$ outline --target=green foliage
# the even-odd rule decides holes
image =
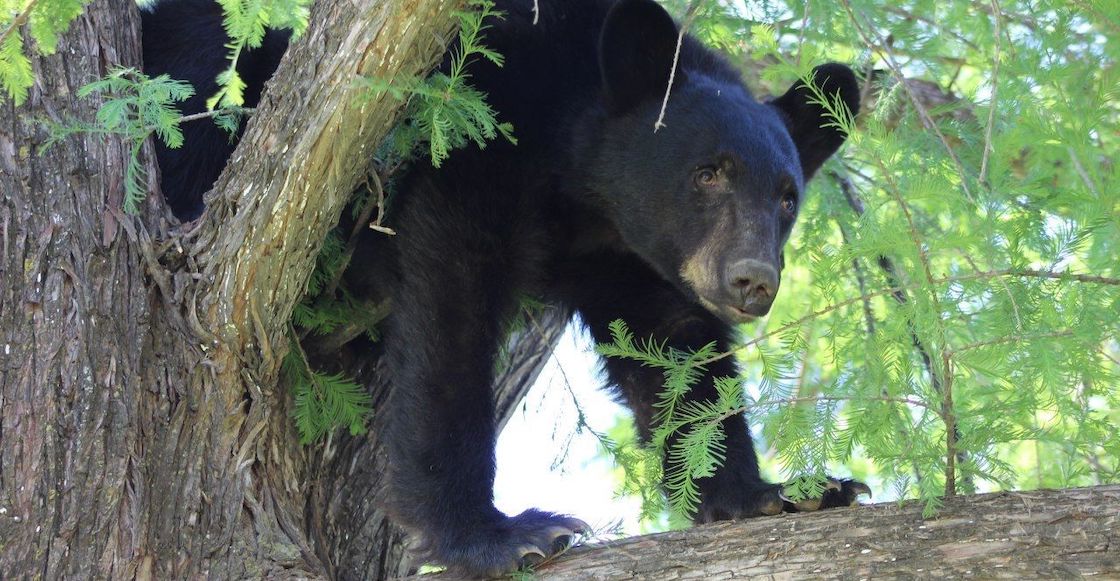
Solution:
[[[656,522],[667,509],[666,499],[662,492],[661,486],[663,471],[660,453],[652,447],[644,445],[640,442],[632,423],[619,423],[606,432],[599,431],[590,424],[583,408],[573,392],[569,383],[564,383],[574,404],[577,415],[576,433],[589,433],[597,440],[604,454],[611,458],[621,476],[617,492],[619,496],[638,496],[640,500],[640,518],[647,522]]]
[[[148,176],[139,157],[143,145],[153,134],[171,149],[183,146],[183,136],[179,125],[184,122],[194,122],[207,117],[231,134],[235,131],[249,110],[238,108],[221,109],[198,116],[181,117],[175,104],[191,97],[195,93],[190,84],[162,75],[152,78],[132,68],[116,68],[104,78],[81,87],[77,93],[80,98],[96,97],[102,101],[93,123],[70,119],[61,122],[45,121],[44,124],[50,135],[40,148],[40,153],[65,139],[75,135],[115,135],[124,139],[129,151],[124,182],[125,194],[123,206],[127,213],[136,213],[148,190]]]
[[[667,508],[666,499],[660,487],[664,475],[660,453],[648,446],[642,445],[637,436],[632,424],[620,424],[604,434],[591,429],[584,421],[582,429],[594,435],[605,453],[612,458],[621,474],[620,485],[617,491],[619,495],[634,495],[640,498],[640,518],[644,521],[657,521]]]
[[[509,347],[516,345],[516,338],[538,327],[537,318],[550,306],[531,296],[525,295],[518,298],[518,313],[509,321],[504,335],[508,340],[502,344],[495,360],[496,375],[500,375],[510,368],[512,354]]]
[[[45,123],[51,134],[44,147],[48,147],[74,134],[111,134],[121,136],[128,142],[130,153],[125,176],[125,210],[133,214],[147,193],[147,177],[139,158],[140,147],[153,133],[170,148],[180,148],[183,140],[179,123],[194,118],[182,118],[175,104],[192,96],[195,89],[188,84],[162,75],[153,79],[132,68],[115,68],[105,78],[80,88],[78,95],[83,98],[99,94],[105,99],[93,123],[72,120]],[[242,108],[244,83],[236,72],[237,60],[242,51],[260,46],[267,28],[290,28],[297,37],[306,27],[310,0],[219,0],[224,14],[224,25],[230,38],[230,67],[218,76],[219,91],[207,101],[211,113],[203,115],[233,135],[248,110]],[[18,0],[5,6],[0,21],[0,82],[17,105],[21,103],[33,81],[30,62],[23,50],[22,29],[28,29],[40,54],[52,54],[57,45],[58,37],[81,12],[88,0]]]
[[[311,0],[215,0],[221,5],[224,17],[223,23],[230,40],[226,46],[229,50],[229,67],[216,78],[219,86],[218,92],[206,99],[208,109],[239,107],[244,106],[244,91],[246,87],[237,70],[238,61],[243,51],[260,47],[267,29],[292,29],[294,38],[300,36],[306,28]]]
[[[27,92],[33,83],[34,78],[30,61],[23,53],[23,40],[19,30],[14,28],[13,24],[9,23],[10,28],[0,43],[0,80],[9,97],[19,106],[26,98]]]
[[[352,435],[364,434],[366,419],[372,412],[370,395],[366,387],[342,373],[326,374],[312,369],[300,344],[300,338],[307,335],[324,336],[348,327],[355,328],[354,335],[364,333],[375,342],[379,337],[377,326],[385,313],[356,300],[347,290],[341,278],[352,253],[338,229],[329,233],[325,239],[304,296],[293,310],[290,349],[282,364],[282,382],[292,390],[294,401],[294,418],[302,445],[311,444],[330,434],[337,428],[347,428]]]
[[[427,78],[416,77],[388,80],[372,78],[359,79],[360,84],[369,89],[372,98],[387,93],[395,99],[409,99],[404,122],[395,129],[390,139],[396,156],[411,159],[416,148],[427,144],[432,165],[438,167],[449,155],[451,150],[461,148],[472,142],[481,148],[499,135],[515,144],[511,124],[498,122],[496,113],[486,101],[486,95],[468,84],[470,76],[465,68],[479,57],[501,66],[504,58],[482,44],[486,18],[502,18],[502,13],[495,11],[493,2],[486,0],[473,0],[469,3],[474,10],[455,12],[460,24],[457,47],[453,52],[448,72],[436,72]]]
[[[603,352],[659,366],[668,374],[660,423],[685,434],[674,457],[682,474],[701,474],[721,458],[717,434],[704,423],[743,410],[762,431],[756,442],[775,451],[763,456],[766,469],[783,474],[796,494],[812,493],[821,474],[851,472],[879,489],[876,498],[918,497],[932,512],[946,493],[1022,488],[1075,486],[1120,481],[1120,389],[1120,276],[1115,258],[1120,250],[1120,183],[1116,171],[1120,140],[1118,3],[995,3],[847,0],[836,2],[743,3],[703,2],[695,23],[704,38],[739,56],[746,76],[765,93],[778,94],[825,59],[853,63],[858,71],[876,71],[864,93],[872,97],[856,120],[834,107],[830,94],[816,96],[835,113],[830,122],[851,132],[848,146],[815,178],[787,256],[782,292],[768,320],[755,325],[737,353],[744,377],[722,382],[720,403],[686,410],[674,402],[682,387],[674,375],[686,376],[706,362],[628,337],[623,326]],[[669,476],[676,511],[688,506],[693,488]],[[737,23],[718,17],[739,10]]]
[[[341,281],[341,274],[349,262],[350,252],[338,231],[333,231],[326,237],[304,296],[292,313],[293,346],[284,360],[284,382],[293,390],[295,402],[295,419],[302,443],[309,444],[328,434],[337,427],[348,427],[352,434],[362,433],[365,417],[371,412],[369,395],[364,386],[342,374],[324,374],[311,369],[297,341],[300,335],[328,335],[350,326],[355,327],[354,335],[363,333],[375,342],[379,337],[377,326],[386,314],[381,310],[355,300]]]
[[[116,135],[123,137],[130,148],[124,183],[125,189],[124,210],[134,214],[147,194],[147,175],[138,155],[144,143],[153,133],[169,147],[178,149],[184,141],[180,128],[181,117],[174,104],[194,95],[194,89],[187,83],[170,79],[166,74],[151,79],[134,68],[118,68],[102,79],[80,88],[77,95],[82,98],[97,96],[103,101],[93,123],[71,120],[60,123],[46,122],[50,134],[41,151],[75,134]]]
[[[347,290],[341,279],[343,270],[348,266],[352,249],[348,249],[339,230],[328,233],[317,259],[316,266],[308,282],[308,287],[301,301],[293,311],[292,321],[299,330],[318,335],[326,335],[345,325],[356,325],[372,340],[376,341],[379,336],[377,325],[385,314],[356,300]]]
[[[685,398],[693,385],[704,376],[707,364],[716,354],[714,342],[695,352],[686,353],[649,340],[636,340],[623,321],[617,320],[610,324],[613,342],[597,346],[597,351],[603,356],[629,358],[651,367],[663,370],[665,377],[664,387],[655,406],[654,429],[651,438],[652,458],[668,457],[667,467],[664,474],[646,469],[648,460],[636,465],[642,468],[627,470],[628,475],[639,475],[639,480],[625,483],[623,491],[638,490],[642,493],[643,519],[659,512],[660,506],[652,500],[657,494],[656,480],[651,481],[648,477],[651,473],[662,477],[667,491],[669,509],[674,520],[686,520],[699,504],[698,479],[711,476],[724,459],[723,433],[721,421],[728,409],[741,411],[738,381],[733,379],[719,382],[720,402],[688,402]],[[621,449],[600,437],[604,447],[623,467],[633,463],[629,457],[633,452]]]
[[[522,565],[523,568],[509,574],[509,579],[512,581],[533,581],[537,578],[533,567],[526,565]]]
[[[337,427],[346,427],[353,436],[365,433],[365,420],[372,412],[372,399],[365,387],[339,374],[324,374],[313,370],[308,366],[306,358],[293,334],[290,350],[282,362],[281,372],[283,381],[289,385],[297,386],[295,397],[294,417],[302,444],[309,444],[329,434]]]
[[[57,48],[59,36],[68,29],[71,22],[80,14],[89,0],[0,0],[0,85],[18,107],[26,98],[28,90],[34,81],[30,60],[24,50],[25,32],[33,43],[33,47],[41,55],[52,55]]]

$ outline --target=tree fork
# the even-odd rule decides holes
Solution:
[[[324,235],[333,225],[376,146],[395,121],[400,104],[386,96],[366,100],[353,83],[355,73],[389,79],[426,73],[443,53],[460,0],[396,0],[358,4],[327,0],[317,4],[309,31],[284,60],[272,85],[284,90],[267,91],[201,222],[168,232],[162,201],[153,196],[140,220],[119,213],[127,148],[118,138],[76,135],[39,156],[35,149],[46,137],[37,119],[74,116],[91,121],[96,103],[77,101],[76,90],[116,66],[138,66],[140,49],[135,3],[127,0],[96,0],[72,25],[53,56],[32,59],[38,79],[24,107],[5,102],[0,112],[0,246],[0,358],[0,569],[6,576],[56,578],[309,577],[325,573],[303,523],[307,466],[288,414],[289,397],[275,387],[291,308],[300,298]]]

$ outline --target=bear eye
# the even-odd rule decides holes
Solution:
[[[716,170],[710,167],[702,167],[694,172],[694,181],[697,186],[704,188],[711,188],[717,184],[718,176]]]
[[[780,204],[783,212],[790,216],[795,214],[797,207],[797,200],[795,195],[791,193],[787,193],[781,198]]]

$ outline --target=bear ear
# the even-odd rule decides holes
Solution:
[[[624,113],[647,97],[664,95],[672,68],[678,36],[677,26],[669,14],[653,0],[620,0],[609,11],[599,40],[599,57],[607,111],[613,115]],[[680,70],[676,72],[678,81],[683,78]]]
[[[798,82],[783,95],[769,103],[782,112],[785,123],[798,151],[805,179],[807,182],[820,167],[841,146],[847,135],[839,128],[832,125],[832,119],[824,108],[815,101],[814,92],[804,82]],[[849,67],[834,62],[814,68],[812,82],[822,95],[834,100],[837,95],[854,117],[859,111],[859,88],[855,75]]]

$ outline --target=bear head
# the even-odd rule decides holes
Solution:
[[[798,82],[783,95],[768,102],[757,102],[730,66],[689,38],[684,40],[664,114],[664,124],[655,129],[677,53],[679,29],[670,16],[653,0],[621,0],[610,10],[600,36],[599,56],[602,79],[601,109],[595,119],[594,138],[584,140],[585,183],[614,224],[624,244],[666,278],[714,314],[730,322],[742,322],[768,313],[777,291],[784,262],[783,250],[799,211],[807,181],[846,138],[820,101],[822,95],[856,113],[859,106],[858,84],[850,68],[836,63],[815,68],[810,83]]]

